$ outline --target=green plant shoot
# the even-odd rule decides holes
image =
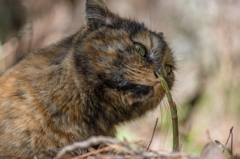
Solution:
[[[178,152],[179,150],[179,137],[178,126],[178,122],[177,109],[175,104],[172,98],[172,96],[169,90],[169,89],[168,85],[161,72],[160,71],[160,75],[157,71],[156,73],[166,94],[170,107],[172,120],[173,136],[173,152]]]

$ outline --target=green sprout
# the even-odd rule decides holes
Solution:
[[[172,120],[173,134],[173,152],[178,152],[179,150],[179,136],[178,125],[178,121],[177,110],[176,105],[173,100],[172,97],[171,93],[170,93],[168,85],[161,72],[160,71],[160,75],[157,71],[156,73],[166,94],[170,107]]]

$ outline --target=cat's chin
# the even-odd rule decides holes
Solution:
[[[158,98],[162,99],[164,95],[164,91],[161,85],[161,83],[156,83],[153,87],[153,94],[152,98],[154,99],[158,99]]]

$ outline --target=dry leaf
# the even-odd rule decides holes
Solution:
[[[202,151],[201,156],[202,159],[225,159],[227,158],[223,155],[218,146],[210,142],[210,143],[207,144]]]

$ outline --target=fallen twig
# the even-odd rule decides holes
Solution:
[[[231,155],[231,150],[220,142],[221,141],[215,140],[215,143],[225,150]]]
[[[155,133],[158,121],[158,119],[157,117],[155,124],[152,135],[150,142],[146,150],[147,151],[148,151],[150,147]]]
[[[128,145],[111,137],[100,136],[96,137],[97,136],[93,137],[92,137],[87,140],[79,142],[77,142],[72,145],[62,148],[55,158],[56,159],[60,159],[65,154],[70,151],[72,151],[75,149],[85,149],[93,145],[96,145],[102,143],[103,143],[109,146],[105,147],[104,147],[95,151],[90,152],[86,154],[81,155],[74,158],[72,159],[78,159],[88,157],[95,154],[100,154],[100,152],[104,152],[108,151],[108,152],[114,149],[118,150],[121,149],[121,155],[117,155],[112,152],[108,155],[110,158],[114,156],[117,158],[121,159],[122,158],[127,158],[123,155],[130,155],[131,158],[137,158],[139,159],[150,158],[167,159],[165,158],[178,159],[180,157],[188,159],[198,159],[198,157],[187,155],[180,153],[163,153],[151,152],[143,150],[139,150],[131,147]],[[138,140],[134,142],[138,142],[143,140]],[[98,158],[102,158],[100,157],[98,156]]]
[[[97,145],[103,143],[107,145],[111,144],[120,145],[121,145],[127,148],[137,154],[141,153],[141,151],[135,149],[130,147],[124,143],[115,139],[111,137],[101,136],[94,136],[84,141],[80,142],[75,142],[74,144],[67,146],[62,149],[61,150],[57,155],[55,159],[58,159],[65,154],[70,151],[72,151],[78,148],[81,149],[87,148],[93,145]]]
[[[113,146],[120,146],[118,145],[110,145],[112,146],[104,147],[103,148],[93,151],[89,152],[85,154],[72,158],[73,159],[79,159],[87,157],[91,155],[97,154],[101,152],[111,151],[112,150],[116,148]]]

